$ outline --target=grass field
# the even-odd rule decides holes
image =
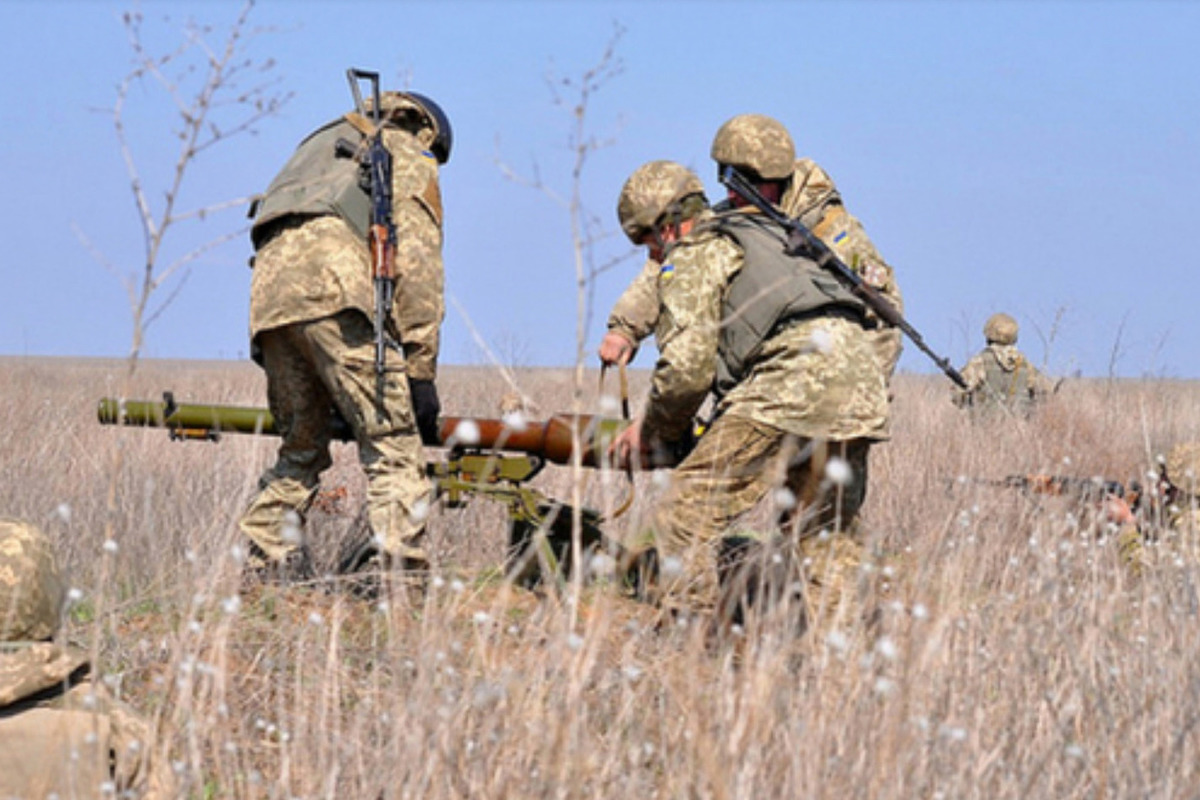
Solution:
[[[484,502],[435,511],[429,531],[438,573],[419,607],[401,601],[372,605],[335,592],[267,589],[239,597],[236,518],[274,452],[275,440],[231,435],[218,443],[171,443],[164,432],[109,428],[95,423],[95,401],[120,390],[124,365],[118,361],[0,359],[6,422],[0,434],[0,514],[39,522],[52,534],[79,593],[65,636],[94,650],[104,681],[158,724],[160,745],[193,797],[598,798],[1175,798],[1200,796],[1200,548],[1175,540],[1150,543],[1141,576],[1123,567],[1107,532],[1070,499],[1036,497],[970,480],[1036,472],[1127,480],[1142,477],[1175,441],[1200,438],[1200,385],[1184,381],[1071,381],[1033,421],[973,424],[951,406],[944,378],[906,375],[896,378],[892,441],[873,449],[864,530],[875,557],[866,576],[887,589],[876,634],[797,638],[767,625],[735,649],[713,647],[697,626],[656,626],[654,611],[601,586],[587,587],[574,608],[567,594],[531,593],[496,578],[505,543],[504,509]],[[168,388],[182,401],[262,405],[266,383],[253,364],[146,362],[140,366],[129,396],[155,399]],[[320,562],[329,563],[364,492],[353,447],[338,445],[325,484],[346,489],[344,500],[311,518],[308,532]],[[498,416],[497,400],[511,388],[497,371],[447,367],[438,381],[445,413]],[[572,409],[576,390],[571,370],[518,370],[517,383],[542,414]],[[628,490],[618,477],[590,473],[580,490],[590,505],[612,508]],[[633,510],[611,524],[616,536],[635,526],[650,507],[660,484],[640,478]],[[552,467],[535,482],[550,495],[571,496],[570,471]],[[598,410],[596,374],[583,377],[582,410]]]

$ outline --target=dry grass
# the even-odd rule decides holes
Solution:
[[[1040,499],[954,479],[1039,471],[1130,480],[1176,439],[1200,437],[1198,386],[1179,382],[1075,382],[1066,386],[1052,407],[1030,423],[972,425],[951,407],[941,379],[903,376],[896,382],[894,440],[874,451],[865,525],[889,592],[878,636],[796,641],[768,625],[739,653],[712,648],[693,628],[655,628],[650,610],[592,586],[577,617],[558,600],[511,588],[492,577],[503,550],[504,512],[483,503],[436,513],[431,532],[441,576],[418,608],[399,600],[381,607],[310,590],[268,590],[238,598],[235,519],[274,449],[273,441],[231,436],[219,445],[167,443],[165,433],[104,428],[94,423],[94,402],[120,383],[119,362],[0,360],[5,406],[0,513],[41,522],[56,538],[82,598],[67,633],[95,648],[107,683],[160,724],[162,744],[194,797],[667,797],[676,798],[839,797],[1180,797],[1200,795],[1200,675],[1196,553],[1153,547],[1145,575],[1134,579],[1119,565],[1114,548],[1069,501]],[[253,365],[145,363],[133,394],[152,398],[168,387],[182,400],[260,405],[264,381]],[[489,370],[447,369],[440,382],[447,413],[492,414],[507,386]],[[322,558],[329,558],[363,489],[351,448],[339,447],[328,483],[347,487],[348,508],[315,517],[310,530]],[[543,409],[571,408],[569,371],[519,371],[522,389]],[[585,493],[596,506],[617,501],[624,486],[593,474]],[[562,497],[570,490],[564,469],[537,481]],[[650,505],[654,488],[644,480],[631,521]]]

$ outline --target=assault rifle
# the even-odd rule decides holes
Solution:
[[[790,218],[763,196],[756,187],[732,166],[724,166],[719,175],[720,182],[758,208],[766,216],[786,229],[789,235],[787,250],[789,254],[806,256],[814,260],[818,266],[832,273],[843,285],[867,304],[877,316],[887,324],[900,330],[957,385],[965,391],[968,387],[963,377],[945,357],[939,356],[925,343],[921,335],[889,301],[840,260],[826,244],[812,233],[800,220]]]
[[[1008,475],[998,484],[1037,495],[1075,497],[1082,501],[1097,501],[1112,495],[1135,503],[1141,487],[1135,483],[1130,486],[1129,490],[1120,482],[1099,477],[1092,478],[1046,474]]]
[[[391,312],[396,282],[395,255],[396,232],[392,216],[392,157],[382,141],[382,112],[378,73],[351,68],[346,72],[358,113],[365,116],[365,109],[359,86],[360,79],[370,81],[373,98],[371,121],[374,127],[363,161],[369,175],[371,198],[371,216],[368,234],[374,294],[375,372],[380,376],[385,370],[385,351],[390,342],[386,328]]]
[[[497,419],[446,416],[438,421],[439,445],[448,450],[446,460],[425,466],[437,495],[449,508],[461,508],[473,494],[505,504],[509,521],[508,572],[524,584],[534,583],[544,574],[562,574],[569,569],[572,537],[572,508],[527,485],[549,463],[569,465],[575,455],[575,441],[581,442],[580,462],[587,468],[608,467],[607,447],[630,422],[591,415],[557,415],[543,421],[520,424]],[[219,441],[225,433],[280,435],[271,411],[258,407],[177,403],[171,392],[164,392],[163,402],[101,398],[96,413],[101,424],[166,429],[171,441]],[[585,507],[581,509],[583,550],[605,547],[615,549],[602,533],[603,514]],[[353,441],[350,426],[336,414],[329,421],[334,440]]]
[[[1134,481],[1127,486],[1121,482],[1100,477],[1083,477],[1038,473],[1026,474],[1012,474],[999,479],[981,478],[959,478],[956,482],[1015,489],[1031,495],[1073,498],[1083,503],[1100,503],[1111,496],[1125,500],[1133,510],[1137,510],[1141,504],[1143,492],[1140,484]]]

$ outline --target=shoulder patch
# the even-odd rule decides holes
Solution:
[[[421,154],[423,156],[427,159],[436,163],[437,159],[435,155],[431,151],[423,150]]]
[[[833,240],[834,244],[839,244],[846,239],[848,235],[848,231],[843,231],[835,236]]]
[[[673,277],[675,269],[673,263],[666,263],[661,266],[659,273],[659,280],[664,281],[670,280]]]

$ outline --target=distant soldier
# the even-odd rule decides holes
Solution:
[[[868,448],[887,436],[888,403],[884,374],[872,350],[864,304],[805,257],[786,254],[784,230],[738,198],[730,211],[715,216],[706,207],[698,177],[677,163],[656,160],[640,167],[626,182],[617,207],[622,226],[632,242],[645,244],[658,264],[656,334],[660,354],[646,407],[640,419],[620,436],[613,447],[622,461],[649,458],[655,449],[680,450],[691,433],[693,417],[711,390],[716,398],[715,418],[695,447],[673,471],[671,485],[643,537],[627,543],[633,552],[653,553],[659,568],[654,586],[665,606],[709,610],[722,601],[718,569],[728,527],[776,489],[782,524],[799,561],[808,562],[809,602],[820,617],[832,616],[855,573],[862,547],[854,524],[866,493]],[[779,190],[782,181],[764,181],[751,161],[751,180],[765,193]]]
[[[352,145],[375,133],[371,121],[353,111],[325,125],[304,140],[257,204],[251,236],[256,249],[250,299],[251,352],[266,374],[269,406],[283,436],[276,463],[261,475],[258,492],[239,521],[252,546],[244,575],[251,581],[303,581],[313,573],[301,534],[303,518],[315,495],[321,473],[330,466],[331,417],[338,413],[352,429],[367,479],[367,516],[373,543],[344,566],[377,575],[385,567],[421,574],[428,568],[423,538],[432,489],[424,470],[422,439],[435,440],[440,404],[435,385],[440,325],[444,315],[440,165],[448,161],[452,142],[450,124],[441,108],[429,98],[410,92],[382,92],[382,141],[392,158],[391,215],[396,231],[396,298],[383,325],[400,350],[388,347],[382,375],[375,368],[374,293],[367,233],[372,201]]]
[[[986,341],[986,348],[970,360],[961,371],[968,388],[955,390],[954,401],[958,406],[986,410],[1003,407],[1023,415],[1029,413],[1035,405],[1054,392],[1055,386],[1033,366],[1017,348],[1018,326],[1012,316],[998,312],[988,319],[983,330]]]
[[[1200,559],[1200,440],[1176,444],[1161,462],[1161,472],[1155,486],[1142,494],[1136,512],[1123,497],[1107,496],[1104,509],[1105,519],[1117,529],[1116,537],[1123,559],[1140,569],[1145,558],[1142,541],[1149,538],[1158,544],[1151,552],[1179,551]]]
[[[1193,556],[1200,557],[1200,441],[1176,444],[1162,462],[1162,471],[1157,485],[1143,504],[1142,522],[1161,526],[1163,530],[1153,532],[1153,537],[1160,542],[1172,542],[1175,546],[1188,549]],[[1116,504],[1110,515],[1113,521],[1125,525],[1134,525],[1139,519],[1126,503]]]
[[[110,797],[179,798],[171,771],[152,757],[153,745],[148,724],[92,679],[87,655],[51,641],[60,623],[65,589],[49,539],[36,526],[6,518],[0,521],[0,798],[86,798]]]
[[[831,177],[811,159],[796,159],[793,139],[781,123],[765,115],[747,114],[732,118],[720,128],[713,141],[711,155],[716,162],[747,167],[751,159],[762,171],[757,177],[780,184],[783,193],[774,199],[785,214],[799,219],[841,259],[902,312],[904,303],[893,271],[872,243],[860,221],[848,212]],[[653,332],[659,311],[657,292],[658,264],[652,253],[642,270],[614,305],[608,320],[608,331],[598,351],[603,363],[612,364],[631,361],[640,342]],[[901,353],[901,332],[881,324],[868,313],[872,345],[889,380]]]
[[[1168,522],[1173,533],[1186,539],[1194,549],[1194,554],[1200,556],[1200,492],[1200,442],[1186,442],[1175,445],[1167,456],[1165,466],[1168,489]]]

